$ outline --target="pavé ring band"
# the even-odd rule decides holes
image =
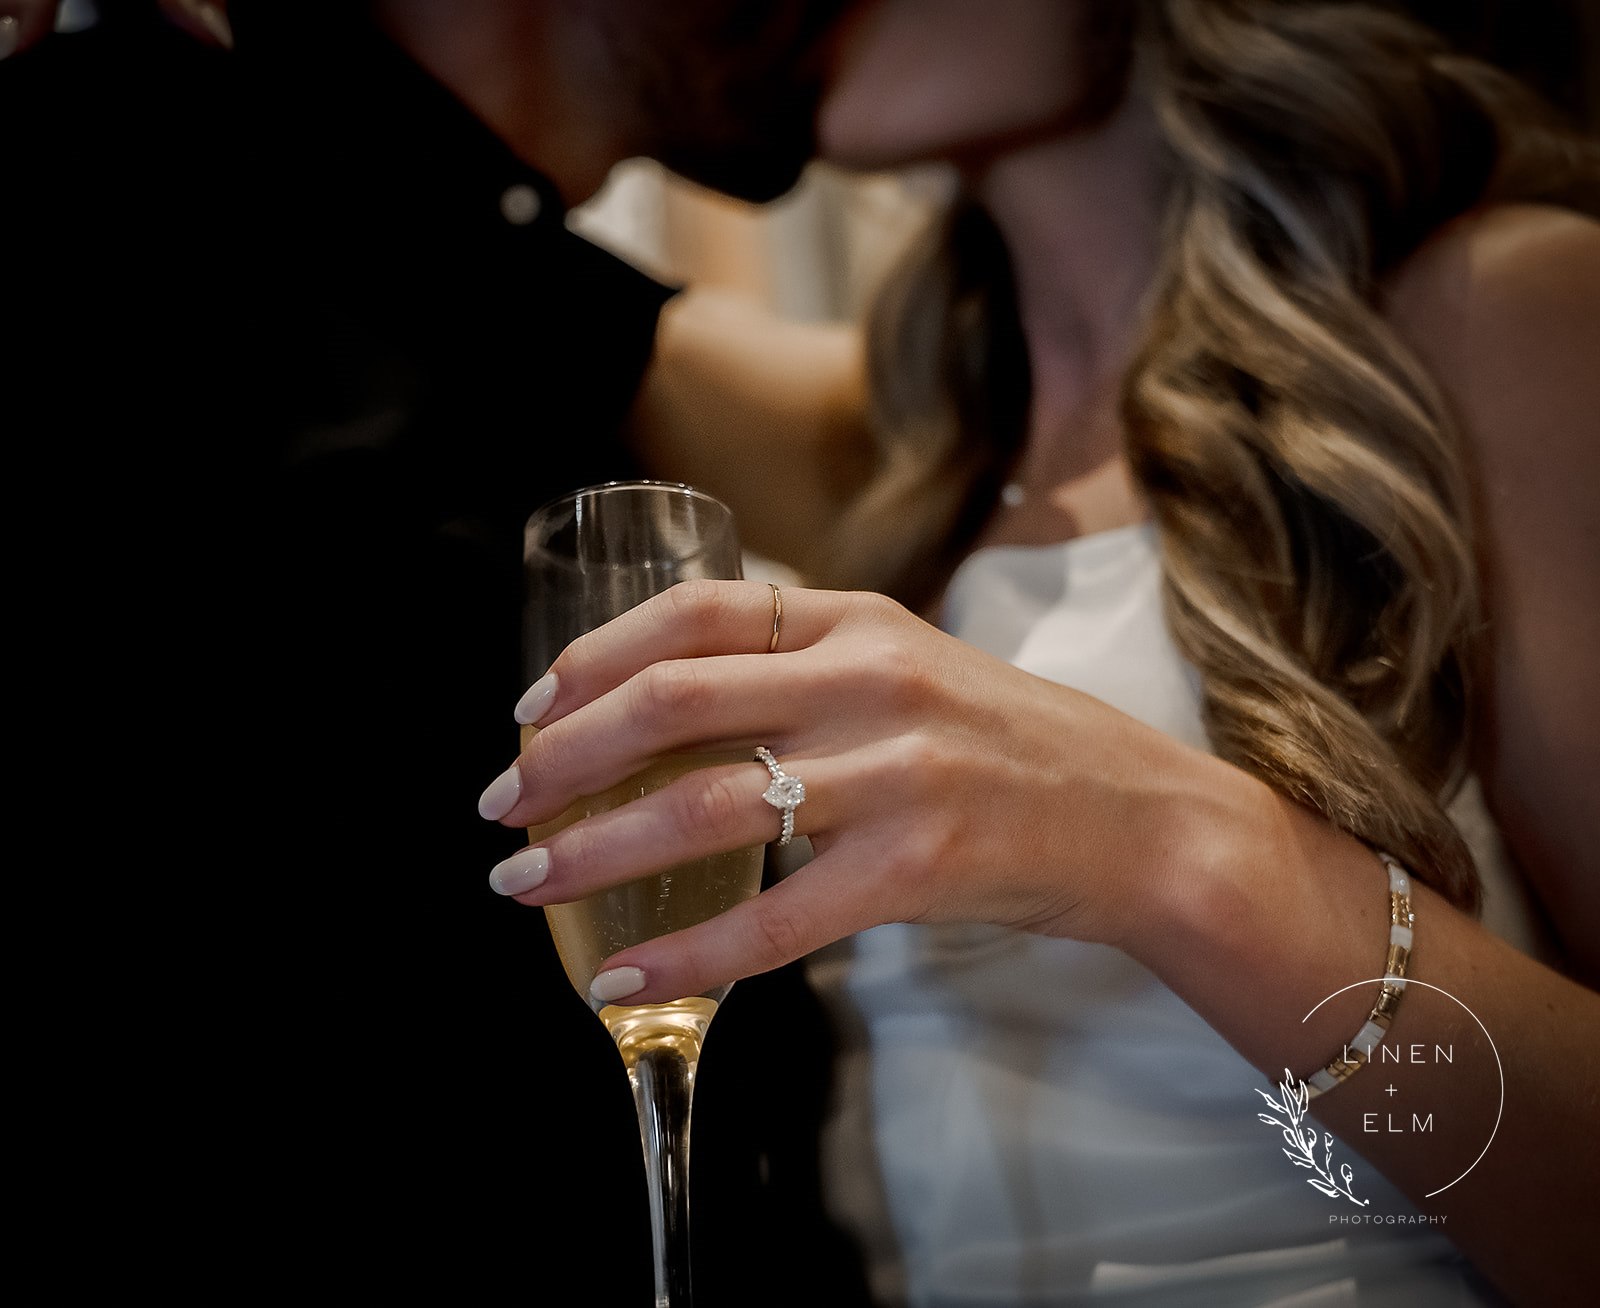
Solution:
[[[794,811],[806,798],[805,786],[799,777],[787,774],[767,747],[756,747],[755,759],[766,766],[772,779],[762,796],[767,803],[782,811],[782,831],[776,843],[780,846],[789,845],[794,833]]]

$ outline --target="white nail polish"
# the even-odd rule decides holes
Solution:
[[[534,889],[547,879],[549,868],[549,854],[545,848],[531,847],[519,852],[496,865],[489,877],[491,887],[499,894],[509,896],[519,894]]]
[[[514,765],[498,777],[485,789],[478,802],[479,815],[487,820],[496,821],[502,818],[514,808],[521,796],[521,776],[518,767]]]
[[[645,986],[645,977],[643,971],[636,967],[620,967],[598,973],[590,985],[590,994],[594,999],[604,1003],[610,1003],[634,994]]]
[[[516,706],[514,716],[517,723],[524,725],[536,725],[548,711],[557,692],[558,684],[556,673],[547,673],[526,690]]]

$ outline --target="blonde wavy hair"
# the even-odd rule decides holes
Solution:
[[[1153,101],[1167,153],[1166,246],[1143,345],[1125,379],[1122,406],[1127,456],[1152,510],[1162,545],[1168,627],[1202,679],[1204,720],[1217,753],[1370,844],[1388,850],[1456,904],[1476,910],[1481,888],[1470,854],[1444,809],[1465,771],[1474,674],[1485,635],[1474,546],[1474,486],[1450,403],[1375,307],[1381,280],[1447,220],[1490,201],[1549,201],[1600,213],[1600,151],[1509,76],[1453,52],[1424,28],[1374,6],[1271,0],[1148,0],[1107,7],[1103,30]],[[1005,245],[985,213],[965,200],[944,216],[881,294],[868,340],[879,470],[838,538],[829,582],[885,589],[915,607],[929,603],[989,517],[1022,445],[1030,386]]]

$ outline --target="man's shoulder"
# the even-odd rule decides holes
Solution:
[[[237,97],[222,54],[158,25],[132,24],[52,36],[33,49],[0,64],[0,120],[7,124],[7,173],[11,186],[0,224],[11,230],[39,219],[42,239],[56,229],[65,237],[100,236],[166,202],[175,189],[213,190],[234,164],[227,148]]]
[[[226,108],[231,97],[226,52],[200,43],[158,21],[103,24],[77,32],[54,35],[21,54],[0,63],[0,105],[9,113],[51,109],[50,116],[16,121],[15,129],[25,142],[62,126],[77,128],[95,126],[112,139],[124,133],[129,125],[178,112],[197,130]]]

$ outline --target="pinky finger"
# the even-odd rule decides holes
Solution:
[[[867,886],[853,870],[833,860],[831,851],[764,892],[701,924],[634,946],[606,959],[591,985],[591,997],[602,1002],[661,1003],[707,992],[748,976],[778,968],[838,939],[888,920],[874,912]]]

